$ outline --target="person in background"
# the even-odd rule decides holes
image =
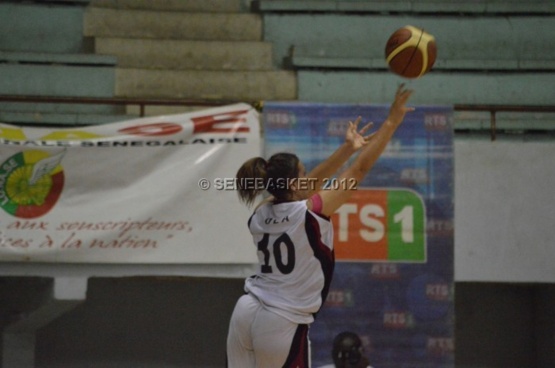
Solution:
[[[364,355],[364,351],[360,337],[356,333],[349,331],[345,331],[340,333],[334,338],[331,355],[332,355],[333,364],[326,365],[318,368],[372,368],[369,364],[368,358]]]

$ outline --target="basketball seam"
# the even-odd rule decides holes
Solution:
[[[408,62],[407,62],[405,67],[402,73],[405,74],[405,73],[410,65],[411,64],[416,52],[419,50],[419,45],[423,35],[423,31],[421,28],[420,31],[421,32],[419,38]],[[417,76],[421,76],[423,72],[419,72],[421,73]]]
[[[418,45],[418,41],[415,45],[413,40],[414,38],[412,35],[409,39],[402,44],[395,48],[386,59],[388,63],[392,61],[397,55],[409,47],[417,47]]]

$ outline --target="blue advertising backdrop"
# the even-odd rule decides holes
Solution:
[[[356,197],[343,214],[333,217],[335,236],[336,268],[329,295],[310,330],[313,367],[331,363],[331,349],[334,336],[346,329],[355,332],[362,337],[366,354],[374,368],[419,368],[454,367],[453,203],[453,110],[451,106],[417,106],[414,112],[409,113],[373,169],[358,186]],[[326,158],[343,142],[348,122],[361,115],[363,122],[374,121],[376,129],[387,116],[389,106],[384,105],[265,102],[262,116],[264,131],[265,156],[284,151],[296,153],[309,170]]]

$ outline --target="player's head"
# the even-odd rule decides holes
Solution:
[[[289,182],[304,175],[304,167],[297,156],[291,153],[278,153],[273,155],[267,160],[261,157],[256,157],[247,161],[241,166],[236,175],[240,199],[248,205],[252,204],[257,195],[266,190],[273,195],[276,200],[288,200],[292,199],[294,188]],[[260,183],[253,181],[249,183],[249,179],[261,179]]]
[[[357,367],[362,359],[362,341],[358,335],[349,331],[339,333],[333,340],[332,357],[336,367]]]

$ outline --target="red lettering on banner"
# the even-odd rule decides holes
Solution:
[[[4,247],[25,248],[29,248],[32,242],[32,239],[25,239],[19,238],[15,239],[11,238],[6,238],[8,239],[0,239],[0,247]]]
[[[178,124],[165,122],[155,123],[143,125],[140,125],[124,128],[117,131],[121,133],[142,136],[164,136],[176,134],[182,130],[182,126]]]
[[[76,238],[76,233],[74,232],[72,233],[71,233],[69,237],[61,244],[61,248],[80,248],[82,243],[82,240]]]
[[[150,248],[158,248],[158,244],[157,241],[149,239],[142,239],[135,236],[128,236],[124,238],[112,239],[108,240],[94,239],[90,242],[89,248],[111,249],[122,248],[139,249]]]
[[[234,111],[205,116],[191,118],[194,126],[193,133],[220,133],[243,132],[249,132],[250,128],[246,124],[247,120],[243,115],[249,110],[240,110],[238,111]]]
[[[46,222],[20,221],[16,221],[12,223],[6,228],[10,229],[27,230],[48,230],[47,225],[48,227],[48,223]]]

